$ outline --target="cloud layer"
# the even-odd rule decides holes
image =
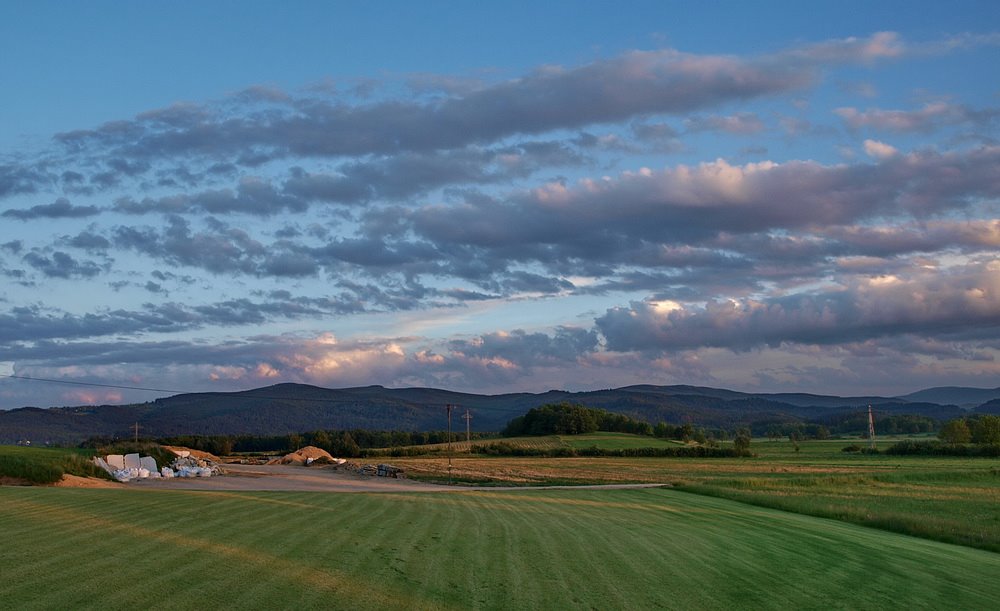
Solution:
[[[352,92],[251,86],[222,100],[178,103],[93,127],[57,134],[42,152],[12,151],[0,159],[0,272],[8,285],[0,294],[0,348],[18,373],[72,380],[225,389],[289,380],[332,386],[352,384],[424,384],[479,391],[596,387],[641,382],[693,382],[735,386],[824,391],[842,383],[870,393],[919,373],[927,381],[995,385],[1000,336],[1000,149],[996,107],[961,100],[962,90],[905,108],[877,105],[880,92],[928,60],[997,47],[1000,40],[989,32],[918,42],[885,32],[748,55],[698,54],[669,49],[626,52],[575,66],[540,65],[514,78],[468,79],[429,73]],[[0,379],[0,408],[30,400],[30,389]],[[844,83],[839,73],[867,72],[863,83]]]

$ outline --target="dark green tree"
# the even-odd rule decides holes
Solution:
[[[949,421],[944,424],[939,432],[938,436],[943,442],[951,444],[961,444],[968,443],[972,438],[972,433],[965,419],[955,419]]]

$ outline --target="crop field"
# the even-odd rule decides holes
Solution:
[[[996,608],[1000,601],[1000,555],[821,519],[666,489],[620,490],[531,490],[393,494],[259,493],[186,492],[154,490],[83,490],[0,487],[0,568],[0,608],[145,608],[156,609],[391,608],[422,609],[599,608]]]

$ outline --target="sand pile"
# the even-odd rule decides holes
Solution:
[[[270,460],[266,463],[272,465],[300,465],[323,464],[338,464],[343,459],[336,459],[330,454],[323,449],[312,446],[306,446],[284,456]]]
[[[216,456],[208,452],[177,446],[165,446],[162,447],[180,457],[190,457],[203,460],[208,460],[217,463],[223,462]]]

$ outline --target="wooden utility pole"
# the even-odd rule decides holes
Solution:
[[[138,434],[140,426],[138,422],[135,422],[134,427],[134,439],[135,443],[138,443]]]
[[[463,419],[466,421],[467,437],[467,442],[471,442],[471,421],[472,417],[468,409],[466,409]]]
[[[452,484],[452,436],[451,415],[454,406],[448,403],[446,406],[448,422],[448,464],[449,484]]]
[[[874,450],[876,449],[875,433],[875,429],[873,415],[871,405],[868,405],[868,421],[869,443],[871,449]]]

